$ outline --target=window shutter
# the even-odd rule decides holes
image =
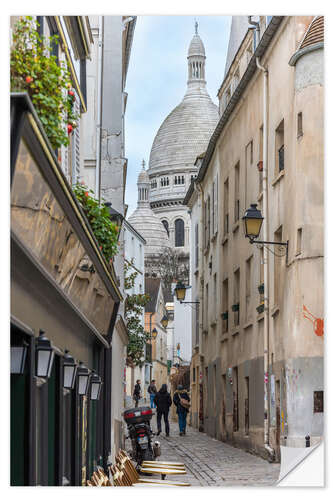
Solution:
[[[212,215],[211,217],[212,225],[211,233],[213,237],[215,234],[215,180],[213,181],[212,190],[212,205],[211,209]]]
[[[217,232],[218,230],[218,178],[216,175],[215,181],[213,187],[214,185],[214,223],[213,232],[214,236]]]
[[[195,269],[199,268],[198,267],[198,254],[199,250],[198,243],[198,224],[196,224],[195,227]]]
[[[73,130],[72,153],[72,183],[75,184],[80,181],[80,118],[77,121],[77,127]],[[74,89],[75,94],[74,109],[76,116],[80,117],[80,113],[79,96]]]

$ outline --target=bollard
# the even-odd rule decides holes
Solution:
[[[308,435],[306,436],[305,437],[305,447],[310,447],[310,436]]]

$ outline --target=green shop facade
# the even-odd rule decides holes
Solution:
[[[97,466],[106,467],[111,453],[111,380],[112,334],[120,301],[122,297],[117,285],[113,268],[106,263],[87,220],[58,164],[57,160],[27,94],[11,94],[11,326],[10,337],[11,359],[10,392],[10,421],[11,485],[74,486],[84,485]]]

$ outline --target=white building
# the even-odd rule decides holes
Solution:
[[[134,285],[131,289],[126,290],[126,293],[130,295],[135,294],[145,294],[144,279],[144,248],[146,241],[127,220],[124,220],[123,227],[124,249],[125,261],[129,267],[128,273],[137,272],[137,274]],[[149,369],[150,363],[145,362],[142,367],[138,366],[132,367],[128,365],[126,367],[126,392],[128,404],[131,404],[131,400],[133,393],[136,380],[140,378],[144,397],[146,397],[147,388],[147,384],[144,384],[145,376],[145,370]],[[141,316],[141,323],[144,329],[144,309]],[[149,367],[146,369],[146,364]]]

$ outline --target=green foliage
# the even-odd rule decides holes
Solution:
[[[58,44],[58,35],[47,38],[39,35],[36,28],[38,24],[31,16],[21,17],[13,29],[13,42],[10,55],[10,88],[12,92],[27,92],[29,95],[52,146],[55,150],[62,145],[67,146],[69,143],[67,126],[68,122],[75,129],[77,117],[73,111],[73,103],[74,97],[69,95],[72,84],[66,61],[57,65],[56,56],[51,54],[51,45]]]
[[[148,294],[128,294],[125,303],[125,316],[129,338],[129,343],[127,347],[127,355],[133,362],[136,365],[142,366],[144,361],[144,353],[145,345],[150,338],[150,334],[144,330],[144,328],[141,323],[141,319],[144,308],[151,298]],[[129,290],[134,286],[136,277],[137,277],[138,273],[137,271],[132,271],[133,267],[133,258],[131,263],[125,262],[125,289]]]
[[[113,257],[118,253],[118,241],[119,227],[113,222],[110,219],[109,211],[103,202],[100,204],[98,200],[94,198],[94,192],[88,189],[83,182],[74,186],[73,189],[75,195],[83,209],[102,252],[108,263],[112,262]]]

